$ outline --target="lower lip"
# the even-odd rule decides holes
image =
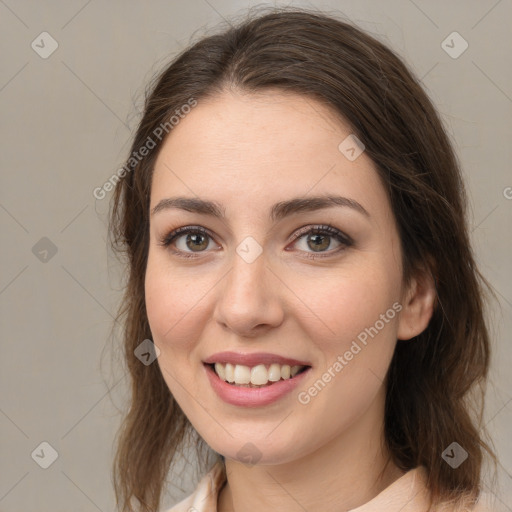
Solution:
[[[232,385],[224,381],[219,377],[211,366],[204,364],[207,376],[213,389],[222,400],[233,405],[247,407],[257,407],[267,405],[277,401],[297,387],[305,378],[311,369],[311,367],[292,378],[278,381],[265,387],[257,388],[252,388]]]

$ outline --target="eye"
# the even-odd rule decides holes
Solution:
[[[298,232],[294,234],[293,241],[295,245],[302,246],[298,248],[307,254],[306,258],[314,259],[332,256],[334,253],[338,253],[353,244],[353,240],[339,230],[329,225],[323,225],[321,226],[308,226],[301,228]],[[326,250],[333,247],[332,238],[337,245],[333,250],[328,251]],[[302,244],[297,242],[303,242]]]
[[[299,250],[307,254],[306,258],[313,259],[328,257],[334,253],[338,253],[353,244],[353,240],[339,230],[329,225],[321,225],[319,226],[307,226],[301,229],[293,235],[292,242],[296,245],[304,239],[304,242]],[[198,257],[193,253],[197,253],[205,252],[210,246],[213,239],[212,235],[204,228],[200,226],[186,226],[175,229],[165,236],[159,241],[159,245],[170,248],[176,254],[181,257],[188,258]],[[327,251],[332,245],[332,238],[338,245],[333,250]],[[171,247],[172,243],[176,248]]]
[[[165,236],[158,244],[165,247],[170,247],[174,241],[177,249],[172,249],[175,253],[186,258],[191,258],[195,257],[193,253],[198,253],[203,252],[209,247],[212,237],[207,230],[199,226],[186,226],[174,230]]]

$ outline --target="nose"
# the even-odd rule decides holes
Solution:
[[[260,336],[266,331],[279,326],[283,322],[284,312],[281,297],[282,283],[270,268],[264,250],[254,261],[250,262],[236,254],[233,259],[232,267],[220,284],[218,291],[219,295],[214,312],[214,318],[224,329],[229,330],[241,337],[249,337]]]

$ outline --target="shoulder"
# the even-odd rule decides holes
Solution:
[[[438,512],[505,512],[505,509],[496,508],[488,504],[478,502],[477,504],[454,506],[450,506],[439,509],[438,508]]]
[[[226,480],[225,468],[223,462],[217,462],[211,469],[198,483],[193,493],[166,511],[164,512],[216,512],[217,508],[217,499],[220,491]]]
[[[477,503],[475,505],[474,500],[468,499],[459,505],[449,504],[445,504],[435,509],[435,512],[505,512],[510,509],[500,508],[499,501],[495,498],[493,499],[491,495],[486,493],[482,493],[479,498]]]
[[[477,504],[472,509],[468,507],[468,511],[473,512],[506,512],[510,510],[509,508],[505,506],[504,502],[500,500],[492,494],[485,492],[481,494]]]
[[[427,510],[430,493],[428,489],[428,476],[427,469],[423,466],[418,466],[407,473],[390,487],[389,492],[393,489],[402,497],[405,497],[407,502],[404,506],[404,512],[410,510],[415,512],[421,510]],[[499,501],[492,495],[482,491],[476,505],[469,495],[461,497],[461,501],[457,504],[453,502],[445,502],[434,507],[434,512],[510,512],[510,509],[500,508]]]

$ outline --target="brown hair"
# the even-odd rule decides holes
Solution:
[[[124,356],[131,380],[131,403],[117,437],[117,450],[113,468],[115,491],[121,511],[157,511],[168,471],[187,441],[201,451],[205,446],[171,394],[156,363],[145,367],[134,355],[135,347],[151,335],[145,308],[144,283],[149,241],[149,208],[153,166],[165,137],[142,159],[133,158],[157,128],[192,98],[199,102],[232,87],[247,93],[276,89],[300,94],[321,102],[348,123],[353,133],[364,143],[366,154],[372,159],[387,190],[401,238],[405,284],[416,273],[426,269],[434,278],[437,290],[436,307],[427,329],[412,340],[398,342],[388,373],[385,415],[385,439],[394,462],[402,471],[425,465],[433,505],[466,495],[475,500],[481,491],[481,474],[485,451],[496,462],[482,424],[483,401],[490,356],[490,342],[484,314],[484,286],[492,294],[490,287],[477,268],[470,245],[466,217],[466,198],[460,167],[438,114],[417,80],[398,57],[381,42],[347,22],[318,11],[293,8],[272,8],[270,12],[249,16],[236,25],[204,37],[178,55],[155,80],[146,96],[144,113],[137,130],[123,176],[114,190],[110,222],[113,249],[127,254],[129,273],[124,299],[118,317],[123,323]],[[440,455],[454,440],[468,452],[467,461],[453,470]],[[132,508],[134,498],[140,508]]]

